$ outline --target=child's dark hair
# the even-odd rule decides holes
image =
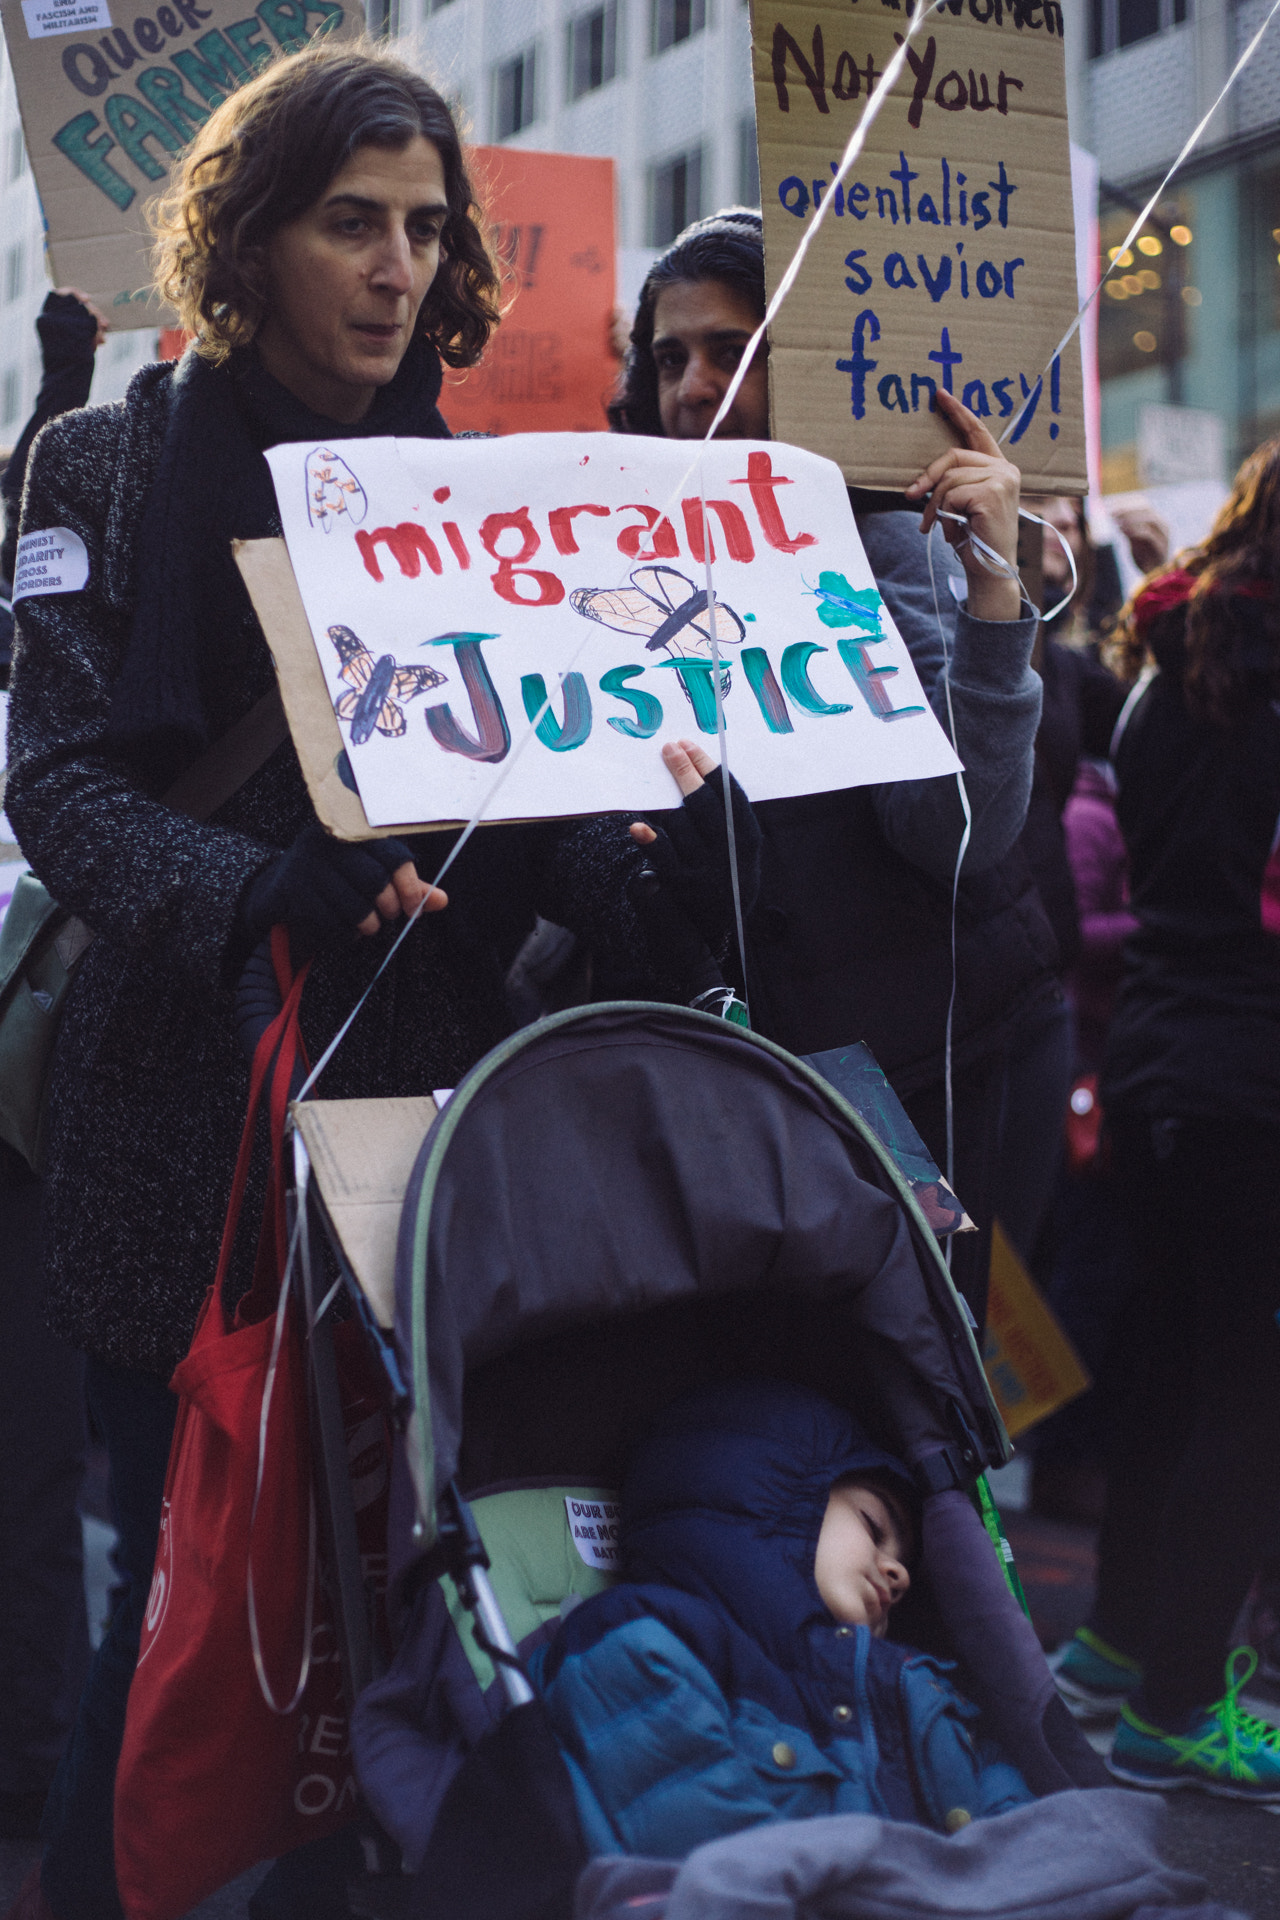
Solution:
[[[734,206],[689,225],[651,267],[643,286],[617,391],[607,409],[612,431],[660,436],[664,433],[659,412],[657,373],[653,353],[655,307],[662,289],[677,283],[712,281],[731,287],[751,308],[759,321],[765,313],[765,292],[762,219],[758,210]]]

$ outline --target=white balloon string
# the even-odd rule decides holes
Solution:
[[[706,503],[705,470],[701,458],[698,462],[705,587],[712,662],[712,682],[714,691],[717,741],[719,750],[733,908],[742,984],[743,1003],[750,1023],[746,946],[730,776],[728,741],[724,707],[715,595],[712,573],[712,538]]]
[[[997,576],[1013,580],[1018,585],[1023,601],[1032,604],[1016,563],[1011,563],[969,528],[967,517],[940,507],[937,512],[936,519],[947,519],[967,528],[966,537],[953,548],[958,553],[969,547],[984,570]],[[1074,556],[1068,543],[1059,531],[1041,516],[1024,507],[1019,507],[1019,517],[1040,526],[1054,535],[1065,555],[1070,573],[1071,583],[1069,590],[1050,610],[1038,616],[1047,626],[1070,604],[1078,589],[1079,577]]]

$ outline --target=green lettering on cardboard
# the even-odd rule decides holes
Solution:
[[[109,134],[99,130],[99,120],[93,112],[85,111],[66,123],[52,135],[53,144],[121,210],[128,209],[136,196],[135,189],[106,161],[105,155],[117,145]]]
[[[250,71],[247,65],[219,31],[205,33],[193,47],[177,51],[170,56],[172,62],[210,105],[216,107],[248,78]]]
[[[180,75],[167,69],[151,68],[139,74],[135,83],[137,90],[175,127],[183,144],[210,118],[210,109],[202,105],[185,92]]]
[[[300,51],[314,34],[319,35],[333,30],[341,24],[344,17],[344,8],[334,0],[262,0],[256,11],[268,30],[286,52]],[[313,29],[307,25],[313,15],[320,15],[320,24]]]
[[[230,23],[223,30],[226,36],[252,70],[257,71],[269,63],[272,57],[272,48],[261,38],[261,24],[255,15],[246,19]]]
[[[168,154],[180,152],[182,144],[170,124],[149,106],[127,94],[116,94],[108,97],[103,106],[104,117],[128,158],[150,181],[165,178],[169,171]],[[167,157],[162,160],[148,151],[145,143],[150,139],[156,139]]]

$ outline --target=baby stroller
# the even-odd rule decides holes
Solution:
[[[569,1596],[595,1593],[611,1576],[611,1504],[630,1446],[659,1409],[707,1382],[743,1376],[789,1379],[844,1405],[911,1466],[924,1499],[922,1574],[904,1637],[958,1659],[968,1691],[1036,1794],[1105,1783],[1106,1773],[1063,1706],[973,1492],[980,1475],[1011,1452],[940,1248],[903,1178],[869,1128],[814,1069],[771,1043],[707,1013],[627,1001],[570,1010],[522,1030],[479,1062],[420,1138],[426,1103],[405,1103],[397,1147],[378,1156],[388,1182],[420,1137],[399,1220],[393,1331],[352,1268],[333,1128],[347,1102],[296,1106],[298,1186],[329,1238],[383,1359],[400,1430],[391,1496],[390,1595],[400,1646],[387,1670],[361,1687],[352,1724],[358,1771],[367,1800],[417,1876],[409,1911],[456,1920],[568,1915],[584,1851],[568,1786],[520,1658],[556,1628]],[[373,1670],[350,1563],[339,1615],[357,1681]],[[344,1464],[330,1447],[325,1478],[331,1543],[350,1533]]]

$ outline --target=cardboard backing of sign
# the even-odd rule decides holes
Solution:
[[[312,804],[324,828],[339,839],[355,841],[442,829],[462,822],[410,823],[374,828],[369,823],[357,792],[342,778],[347,755],[284,539],[274,538],[233,542],[234,555],[271,651],[287,719]]]
[[[615,184],[613,160],[494,147],[470,148],[468,158],[483,205],[493,250],[502,271],[504,317],[477,369],[446,373],[440,405],[454,433],[465,430],[508,434],[533,431],[603,431],[607,424],[604,409],[619,369],[608,344],[615,290]]]
[[[292,1104],[291,1113],[304,1141],[322,1204],[352,1271],[380,1327],[389,1330],[394,1326],[396,1245],[405,1194],[424,1137],[439,1111],[435,1098],[427,1095],[369,1099],[321,1100],[312,1098]]]
[[[1035,491],[1084,492],[1086,473],[1081,367],[1072,348],[1040,379],[1076,310],[1074,232],[1060,0],[947,0],[911,41],[908,63],[871,129],[864,150],[823,223],[797,282],[771,330],[770,385],[773,434],[836,460],[850,483],[897,491],[955,440],[929,403],[938,385],[964,398],[999,438],[1032,393],[1038,397],[1005,447]],[[912,0],[826,0],[752,0],[755,89],[768,292],[772,294],[832,182],[844,148],[911,18]]]
[[[364,29],[359,0],[240,0],[177,0],[157,6],[137,0],[126,9],[119,0],[0,0],[0,9],[28,152],[45,219],[49,270],[54,284],[74,286],[86,293],[118,329],[156,327],[172,320],[171,310],[152,295],[146,204],[165,188],[172,162],[219,103],[281,51],[294,52],[320,31],[350,38]]]

